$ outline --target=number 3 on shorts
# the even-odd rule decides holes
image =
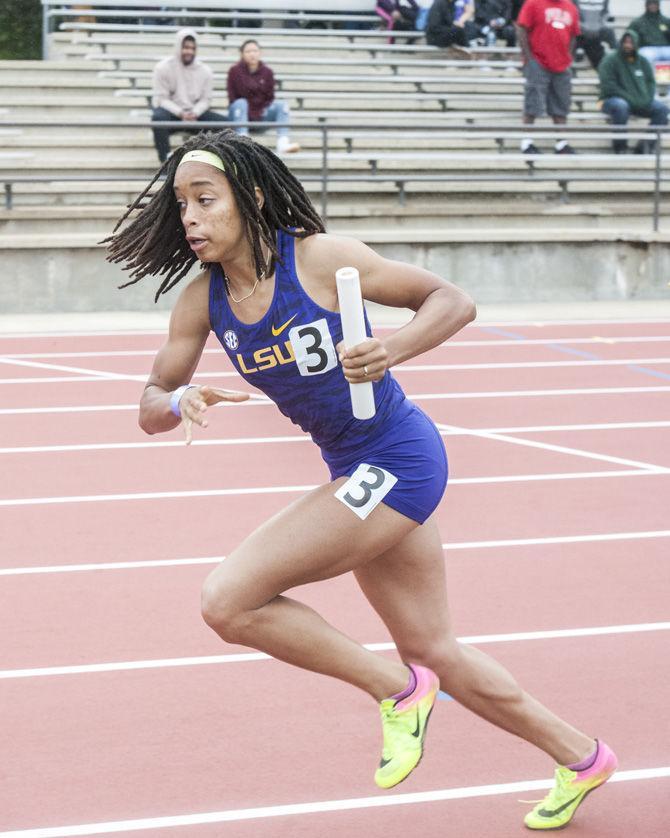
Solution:
[[[352,475],[335,493],[335,497],[350,508],[363,521],[381,501],[398,480],[393,474],[379,467],[363,463],[359,465]]]

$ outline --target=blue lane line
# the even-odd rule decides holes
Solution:
[[[480,327],[482,331],[497,335],[503,337],[509,338],[522,341],[527,340],[527,337],[523,335],[499,329],[492,327]]]
[[[562,353],[579,356],[591,360],[606,360],[594,353],[565,346],[547,342],[546,346],[551,349]],[[670,380],[670,374],[645,367],[632,364],[628,364],[625,368],[633,372],[665,380]],[[521,341],[529,340],[527,336],[517,333],[499,329],[492,327],[480,327],[483,331],[503,337]]]
[[[599,356],[591,352],[590,352],[552,343],[553,344],[547,344],[548,347],[556,351],[585,358],[591,360],[602,360]]]
[[[640,366],[632,365],[627,365],[627,369],[636,372],[641,372],[644,374],[658,378],[670,380],[670,374],[665,373],[648,368]]]
[[[445,692],[440,690],[438,693],[438,699],[446,701],[452,701],[455,699]]]

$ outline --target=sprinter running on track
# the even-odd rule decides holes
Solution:
[[[368,692],[380,705],[383,730],[383,754],[374,778],[381,788],[390,788],[405,779],[421,759],[426,727],[439,687],[488,721],[538,746],[558,763],[554,789],[524,820],[531,829],[553,829],[567,824],[586,794],[607,780],[618,764],[612,750],[561,720],[524,691],[501,665],[475,648],[457,642],[449,617],[443,550],[434,515],[447,481],[447,461],[440,434],[427,416],[406,398],[389,369],[444,342],[475,317],[474,303],[462,290],[426,270],[383,258],[355,239],[328,235],[302,187],[278,157],[250,139],[228,131],[197,135],[174,153],[153,181],[163,185],[134,220],[108,240],[110,260],[127,264],[133,283],[150,274],[164,277],[156,297],[176,284],[199,259],[205,269],[183,289],[174,307],[167,341],[157,355],[140,406],[140,425],[150,434],[172,430],[183,420],[188,442],[194,425],[206,427],[208,407],[222,401],[243,401],[248,395],[190,384],[210,331],[214,331],[241,376],[267,394],[287,416],[311,434],[330,470],[332,480],[301,497],[246,538],[209,576],[203,588],[203,618],[223,640],[257,649],[298,667],[339,678]],[[403,663],[369,651],[332,627],[310,608],[283,594],[287,589],[353,571],[364,594],[387,626]],[[408,324],[381,341],[372,337],[345,352],[337,306],[335,270],[350,264],[359,270],[364,298],[384,305],[411,308],[416,314]],[[376,416],[363,422],[352,417],[348,383],[373,381]],[[145,201],[151,184],[122,220]]]

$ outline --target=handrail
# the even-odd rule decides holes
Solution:
[[[343,175],[331,174],[329,163],[329,137],[373,130],[377,133],[400,133],[397,125],[330,125],[323,117],[317,122],[299,126],[301,131],[315,131],[321,134],[321,172],[317,174],[300,174],[300,180],[307,182],[321,182],[321,215],[327,217],[328,189],[329,183],[348,182],[390,182],[396,184],[401,205],[405,199],[405,185],[410,182],[502,182],[517,181],[522,177],[535,181],[556,181],[561,187],[563,200],[567,200],[569,183],[586,180],[608,182],[619,181],[654,182],[654,194],[652,215],[654,233],[659,230],[661,183],[670,179],[662,170],[662,138],[670,133],[670,126],[649,126],[639,129],[612,125],[592,126],[586,131],[575,126],[533,126],[533,134],[538,137],[557,137],[615,139],[650,139],[655,141],[655,162],[653,171],[621,172],[620,168],[611,173],[537,170],[529,157],[526,173],[522,175],[499,172],[480,174],[469,171],[458,174],[410,173],[367,174],[358,172]],[[279,127],[279,123],[261,122],[213,122],[195,125],[191,122],[136,120],[114,121],[95,119],[66,121],[60,124],[68,127],[126,127],[139,128],[166,127],[179,130],[205,130],[246,126],[267,129]],[[506,139],[516,139],[528,133],[528,126],[519,125],[505,126],[502,130],[488,126],[456,126],[452,129],[443,125],[423,125],[404,128],[401,135],[408,137],[417,132],[439,133],[450,138],[492,137],[499,145]],[[93,175],[4,175],[0,172],[0,183],[4,183],[5,209],[11,209],[13,205],[12,184],[22,182],[117,181],[146,181],[146,176],[97,174]],[[49,126],[52,131],[60,123],[49,120],[22,119],[0,122],[1,127]]]
[[[150,4],[149,0],[126,0],[119,4],[104,0],[88,0],[85,8],[66,8],[77,5],[59,0],[42,0],[42,53],[45,60],[49,58],[49,36],[52,31],[52,21],[57,18],[91,16],[119,17],[176,18],[200,17],[204,19],[245,19],[262,20],[264,16],[294,17],[299,20],[342,22],[360,22],[362,18],[358,14],[342,15],[322,13],[322,0],[252,0],[217,0],[214,10],[212,0],[163,0],[159,8],[147,8]],[[374,12],[375,0],[347,0],[347,12]],[[368,18],[378,20],[373,14]]]

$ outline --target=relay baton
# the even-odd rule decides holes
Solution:
[[[367,339],[365,327],[363,303],[361,294],[359,274],[357,269],[353,267],[344,267],[336,270],[336,281],[344,343],[346,350],[363,342]],[[369,419],[375,415],[375,407],[372,381],[367,381],[362,383],[350,384],[350,388],[353,416],[358,419]]]

